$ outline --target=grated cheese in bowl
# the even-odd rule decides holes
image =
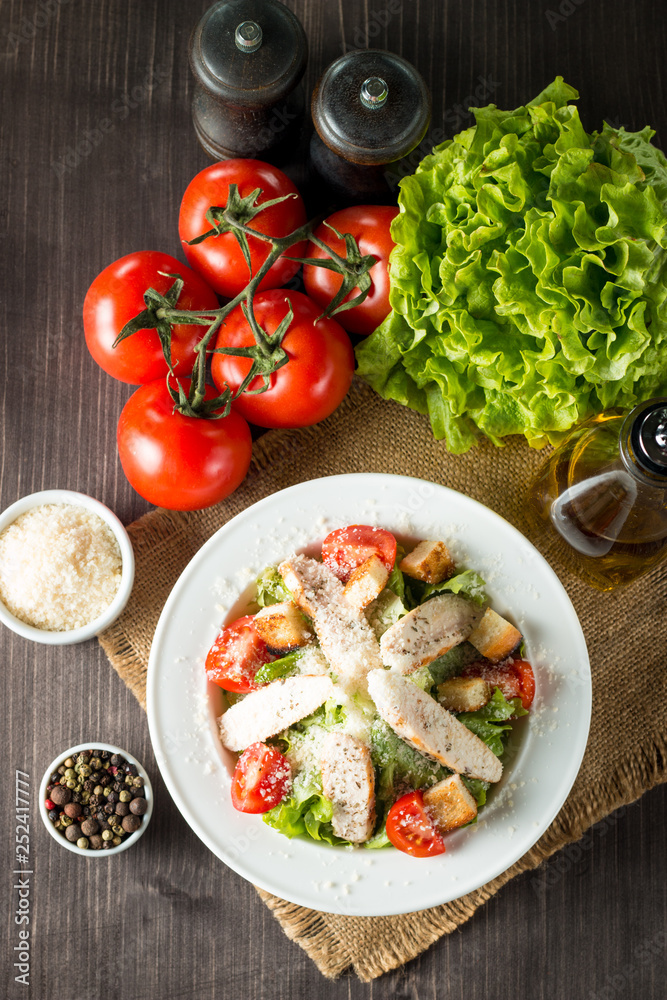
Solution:
[[[122,572],[122,559],[120,547],[112,529],[99,515],[83,506],[67,503],[45,503],[31,508],[21,514],[0,533],[0,599],[11,613],[22,622],[39,629],[56,632],[68,631],[80,628],[100,617],[113,601],[120,587]]]

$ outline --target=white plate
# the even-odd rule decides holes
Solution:
[[[591,708],[590,668],[584,637],[575,612],[554,572],[530,543],[506,521],[474,500],[444,487],[407,477],[364,474],[336,476],[303,483],[268,497],[234,518],[205,544],[182,573],[163,610],[152,647],[148,675],[148,718],[157,760],[172,797],[194,831],[217,856],[245,878],[280,897],[311,908],[348,915],[387,915],[419,910],[456,899],[498,876],[530,849],[556,816],[575,780],[587,741]],[[393,849],[334,848],[299,839],[289,840],[256,817],[233,810],[229,794],[232,757],[220,744],[214,720],[220,709],[220,689],[207,691],[203,661],[221,623],[243,613],[237,598],[263,568],[324,537],[331,529],[351,523],[373,523],[403,535],[446,540],[457,559],[484,575],[494,610],[511,616],[525,636],[527,655],[536,670],[537,698],[530,715],[515,725],[504,774],[476,825],[447,836],[447,853],[433,859],[414,859]]]

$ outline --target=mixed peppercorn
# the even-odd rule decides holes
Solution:
[[[91,749],[72,754],[50,775],[45,803],[49,819],[58,831],[79,848],[97,850],[118,847],[124,838],[140,829],[148,805],[145,797],[144,780],[136,766],[128,762],[122,755],[104,750]]]

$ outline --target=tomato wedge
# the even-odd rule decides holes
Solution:
[[[444,840],[426,811],[421,791],[413,791],[399,798],[390,809],[387,817],[386,830],[388,838],[394,847],[414,857],[431,857],[444,853],[446,849]]]
[[[476,662],[468,665],[462,672],[463,677],[482,677],[493,688],[498,687],[503,695],[508,701],[514,698],[520,698],[524,709],[528,710],[533,702],[535,691],[535,680],[532,666],[527,661],[520,659],[511,659],[498,664]]]
[[[263,813],[277,805],[287,793],[291,784],[291,768],[288,760],[280,751],[261,742],[257,742],[249,746],[238,760],[232,781],[231,794],[232,804],[236,810],[248,813]]]
[[[523,708],[527,710],[529,709],[533,701],[535,693],[535,679],[533,670],[530,663],[521,659],[514,659],[513,664],[513,668],[519,679],[520,692]]]
[[[377,555],[390,573],[395,563],[397,545],[395,537],[387,530],[366,525],[352,525],[332,531],[322,542],[322,557],[324,562],[333,573],[345,582],[353,571],[373,555]]]
[[[253,616],[249,615],[239,619],[220,631],[207,655],[205,667],[208,680],[231,692],[248,693],[259,688],[254,679],[260,667],[271,660],[267,647],[256,631]]]

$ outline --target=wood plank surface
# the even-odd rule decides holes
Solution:
[[[3,704],[0,851],[4,874],[0,898],[4,920],[1,996],[51,1000],[219,998],[257,1000],[328,998],[511,1000],[516,999],[665,998],[667,793],[660,788],[589,834],[581,850],[569,848],[548,863],[546,882],[528,874],[512,882],[465,926],[405,968],[368,985],[351,976],[330,983],[282,932],[251,886],[223,865],[199,842],[171,802],[152,755],[145,716],[93,642],[72,648],[34,646],[2,629],[0,696]],[[81,309],[87,286],[106,264],[135,249],[160,249],[181,257],[176,224],[181,195],[192,176],[209,162],[194,137],[189,108],[192,92],[186,42],[206,0],[0,0],[0,325],[1,403],[0,504],[3,508],[24,494],[50,486],[77,489],[101,499],[127,523],[148,509],[123,478],[115,450],[115,421],[132,389],[105,376],[89,358],[82,335]],[[445,127],[447,135],[470,123],[468,103],[513,107],[530,98],[558,73],[582,91],[581,114],[590,131],[606,120],[635,129],[651,123],[663,148],[667,139],[665,61],[667,26],[663,4],[649,0],[392,0],[290,0],[310,39],[306,94],[324,67],[348,47],[385,47],[404,55],[420,68],[433,92],[433,130]],[[37,818],[36,789],[46,765],[61,748],[95,737],[124,746],[144,761],[156,783],[157,811],[141,844],[117,858],[81,860],[53,844]],[[30,774],[32,783],[31,986],[16,984],[13,864],[15,768]],[[303,163],[296,160],[288,169],[303,180]]]

